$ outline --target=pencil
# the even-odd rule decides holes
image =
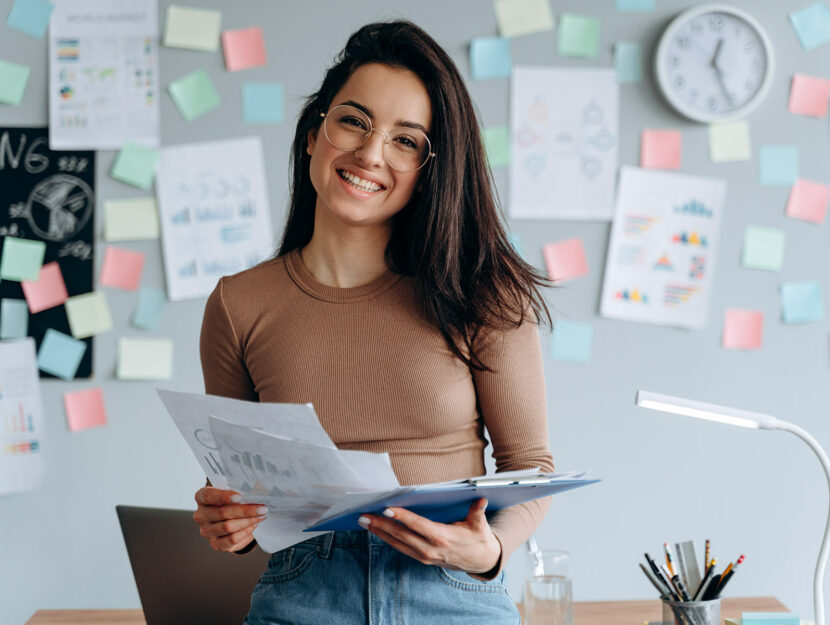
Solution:
[[[704,571],[706,571],[709,565],[710,559],[710,540],[706,538],[705,543],[705,548],[703,566]]]
[[[675,571],[672,563],[670,547],[667,541],[664,545],[666,556],[667,569],[671,573],[671,577],[674,577]]]

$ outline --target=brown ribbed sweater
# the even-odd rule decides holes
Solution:
[[[324,428],[338,448],[389,453],[393,468],[402,486],[465,478],[484,473],[485,425],[490,436],[498,472],[538,467],[545,471],[554,470],[548,440],[541,345],[535,323],[527,322],[517,328],[481,333],[478,355],[494,372],[473,371],[451,352],[440,332],[417,311],[413,279],[388,272],[365,286],[342,289],[322,284],[311,275],[297,250],[221,280],[207,301],[201,335],[201,357],[206,393],[245,400],[267,402],[312,403]],[[489,517],[491,526],[502,547],[501,570],[512,552],[534,533],[551,501],[547,498],[502,510]]]

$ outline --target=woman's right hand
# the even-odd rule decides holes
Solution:
[[[257,504],[242,504],[240,494],[234,491],[205,486],[196,492],[197,509],[193,516],[194,520],[200,527],[200,533],[209,543],[213,550],[231,552],[240,550],[251,542],[254,529],[265,519],[267,507]]]

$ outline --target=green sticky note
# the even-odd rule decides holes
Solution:
[[[45,242],[16,238],[18,237],[6,236],[3,240],[2,256],[0,260],[0,278],[19,282],[26,281],[38,281],[46,247]]]
[[[30,71],[29,67],[6,61],[0,60],[0,102],[18,106],[21,103],[29,75]]]
[[[493,127],[485,128],[483,134],[486,152],[491,168],[508,166],[510,162],[510,138],[508,126]]]
[[[186,121],[191,121],[197,118],[220,105],[221,99],[210,78],[204,70],[197,70],[175,81],[169,85],[168,89],[180,112]]]
[[[554,323],[553,336],[553,342],[551,348],[551,355],[556,360],[586,364],[590,362],[593,330],[591,324],[561,320]]]
[[[119,153],[113,166],[111,176],[115,179],[148,191],[152,184],[159,157],[158,150],[127,142]]]
[[[558,53],[564,56],[569,56],[593,58],[598,56],[600,43],[600,19],[592,17],[572,14],[562,14],[559,22],[558,41]]]
[[[784,255],[785,235],[784,231],[774,228],[755,226],[749,226],[746,230],[743,248],[742,265],[747,268],[775,271],[781,270]]]

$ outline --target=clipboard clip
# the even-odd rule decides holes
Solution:
[[[531,485],[546,484],[550,483],[550,478],[545,476],[529,476],[527,477],[503,478],[495,477],[491,478],[469,479],[462,482],[476,487],[485,486]]]

